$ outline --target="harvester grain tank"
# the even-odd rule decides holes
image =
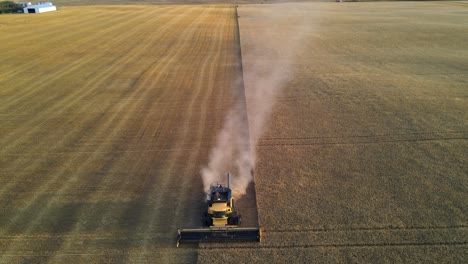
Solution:
[[[182,242],[211,242],[234,241],[261,241],[261,229],[258,227],[240,227],[241,221],[241,215],[239,214],[234,206],[234,200],[232,196],[232,191],[230,187],[230,173],[228,173],[227,178],[228,182],[226,187],[220,184],[212,184],[207,195],[207,210],[203,217],[203,223],[207,227],[195,229],[178,229],[177,240],[177,246]]]

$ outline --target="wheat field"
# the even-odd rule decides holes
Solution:
[[[224,114],[234,100],[233,85],[240,71],[237,34],[233,6],[100,6],[63,8],[58,12],[33,16],[9,15],[0,17],[0,43],[2,60],[0,64],[0,183],[0,254],[2,263],[35,262],[113,262],[154,263],[155,259],[165,262],[196,262],[196,246],[175,249],[177,227],[197,225],[203,208],[203,190],[198,170],[206,163],[209,150],[223,122]]]
[[[170,5],[59,6],[58,12],[35,15],[0,15],[0,263],[266,263],[341,263],[345,262],[374,263],[461,263],[468,258],[468,198],[467,167],[468,30],[468,4],[460,2],[304,3],[240,5],[237,13],[234,5]],[[246,225],[262,225],[264,232],[262,243],[190,244],[176,248],[176,228],[197,227],[205,207],[200,169],[205,166],[228,111],[237,100],[245,100],[251,129],[259,122],[254,106],[269,102],[272,108],[261,137],[252,143],[256,151],[255,182],[241,207],[247,210]],[[275,97],[258,96],[258,81],[271,72],[281,89]],[[243,71],[245,90],[238,81]]]
[[[274,99],[275,104],[263,135],[257,143],[257,160],[255,176],[259,223],[264,229],[264,236],[261,244],[201,244],[199,262],[248,263],[463,263],[468,257],[468,165],[467,161],[468,115],[468,28],[468,4],[423,2],[419,3],[400,2],[372,3],[297,3],[271,5],[244,5],[239,7],[241,37],[247,106],[252,109],[266,99],[255,94],[262,83],[257,80],[273,72],[272,79],[281,83],[282,89]],[[251,126],[256,122],[255,113],[248,112]],[[278,77],[282,72],[289,72],[286,76]]]

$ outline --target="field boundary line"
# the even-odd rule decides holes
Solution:
[[[242,121],[246,122],[245,126],[247,130],[246,132],[248,141],[246,146],[248,149],[250,155],[252,155],[252,148],[256,148],[257,146],[253,144],[250,135],[250,130],[248,112],[246,90],[245,92],[244,72],[242,50],[241,36],[239,18],[238,5],[234,5],[235,13],[234,11],[235,18],[237,43],[237,51],[240,62],[239,60],[240,84],[239,82],[241,92],[239,100],[243,107],[240,107],[244,110],[244,114],[242,117]],[[251,218],[255,217],[254,221],[256,226],[260,226],[259,220],[258,205],[258,201],[256,197],[256,185],[254,169],[255,168],[254,163],[251,169],[252,179],[249,185],[252,184],[252,197],[249,199],[253,199],[255,204],[255,210],[251,209],[245,211],[254,211]]]

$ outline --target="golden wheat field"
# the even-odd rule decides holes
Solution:
[[[103,6],[95,7],[64,8],[58,12],[34,16],[0,16],[2,61],[0,65],[1,83],[1,137],[1,184],[0,249],[1,263],[66,262],[130,262],[134,263],[175,262],[193,262],[197,260],[196,246],[176,250],[176,227],[198,225],[198,217],[204,208],[199,169],[206,161],[211,144],[233,99],[232,86],[240,68],[233,6]]]
[[[239,5],[237,14],[235,5],[123,5],[60,7],[58,12],[35,15],[0,15],[0,263],[355,263],[461,263],[468,258],[468,169],[467,161],[468,115],[468,4],[460,2],[387,2],[383,3],[300,3]],[[205,165],[228,110],[237,100],[245,100],[249,125],[252,129],[259,125],[258,104],[271,106],[259,138],[251,141],[256,154],[255,184],[239,205],[246,213],[245,225],[259,225],[264,229],[262,243],[214,243],[186,244],[175,248],[177,227],[196,227],[205,208],[200,169]],[[278,87],[274,95],[264,96],[258,93],[260,88]],[[240,75],[244,78],[245,87],[238,83]]]
[[[467,5],[448,3],[352,3],[336,4],[316,3],[261,6],[243,6],[239,8],[247,107],[263,99],[255,97],[257,71],[263,74],[275,67],[286,67],[289,73],[284,79],[282,93],[278,95],[268,128],[257,144],[258,154],[255,175],[259,223],[265,229],[263,243],[248,245],[201,245],[199,259],[209,263],[222,255],[222,262],[230,262],[327,263],[463,263],[468,257],[468,180],[467,145],[468,111],[468,50]],[[301,33],[299,41],[294,42],[294,31]],[[288,48],[296,48],[299,52],[289,52]]]

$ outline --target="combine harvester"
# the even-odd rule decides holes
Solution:
[[[212,242],[235,241],[255,241],[260,242],[261,238],[261,229],[258,227],[248,227],[242,228],[238,226],[241,224],[241,217],[234,207],[234,201],[230,187],[230,173],[227,174],[228,182],[227,187],[217,184],[211,185],[210,190],[207,194],[207,201],[208,209],[204,216],[203,221],[206,228],[192,229],[178,229],[177,242],[177,248],[181,242]]]

